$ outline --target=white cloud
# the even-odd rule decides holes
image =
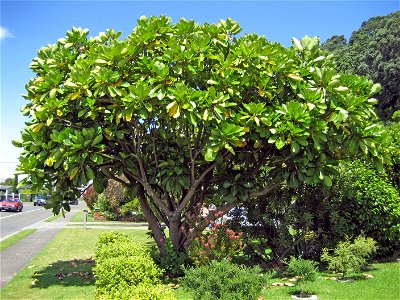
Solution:
[[[7,28],[0,26],[0,40],[3,40],[7,38],[13,37],[13,36]]]

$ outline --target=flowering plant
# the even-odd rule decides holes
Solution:
[[[195,238],[189,247],[188,252],[190,257],[196,265],[203,265],[207,264],[213,260],[222,261],[220,260],[226,259],[230,260],[241,252],[243,248],[242,236],[242,232],[235,232],[229,228],[226,224],[220,224],[210,220],[210,227],[203,231],[202,235]],[[222,217],[222,212],[219,212],[215,215]]]

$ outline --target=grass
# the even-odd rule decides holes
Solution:
[[[92,270],[94,264],[93,257],[96,243],[100,232],[107,231],[103,229],[87,229],[69,228],[63,230],[21,271],[15,276],[11,282],[0,291],[0,299],[94,299],[94,280]],[[323,278],[332,276],[331,274],[321,273],[316,281],[308,285],[307,289],[317,294],[320,300],[343,299],[362,300],[377,299],[381,300],[399,299],[400,291],[399,279],[400,275],[400,262],[375,263],[366,273],[373,275],[372,279],[365,279],[360,276],[355,282],[346,283],[327,280]],[[273,287],[269,285],[262,292],[262,299],[290,299],[291,294],[299,290],[298,287]],[[142,244],[154,244],[147,236],[145,230],[139,229],[121,230],[133,236],[135,241]],[[188,300],[193,299],[192,294],[181,287],[173,291],[175,296],[179,300]],[[269,284],[276,282],[284,282],[280,277],[269,280]]]
[[[308,284],[306,290],[317,295],[319,300],[343,299],[362,300],[377,299],[382,300],[399,299],[400,293],[400,287],[399,283],[400,273],[400,262],[390,262],[388,263],[376,263],[371,266],[370,270],[364,272],[373,276],[373,278],[367,279],[361,275],[354,275],[355,281],[345,283],[324,279],[333,276],[331,274],[320,272],[317,281]],[[262,291],[264,299],[289,299],[292,294],[299,292],[299,287],[276,287],[270,286]],[[285,282],[278,278],[273,278],[270,283],[277,282]]]
[[[84,213],[83,211],[79,211],[81,212],[77,212],[70,220],[70,222],[83,222],[84,218],[83,219]],[[88,218],[87,221],[89,222],[93,222],[93,220],[94,222],[93,215],[89,210],[88,214]]]
[[[35,232],[38,229],[25,229],[0,242],[0,251],[2,251],[8,248],[24,238],[29,235]]]
[[[94,299],[94,282],[92,268],[94,265],[93,256],[99,233],[107,230],[103,229],[63,229],[45,248],[0,291],[0,299],[89,299]],[[138,230],[128,230],[123,231],[134,236],[135,242],[146,244],[150,242],[146,235],[146,231],[140,229]]]

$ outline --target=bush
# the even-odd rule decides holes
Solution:
[[[246,300],[258,299],[265,281],[264,277],[261,274],[261,269],[257,266],[252,268],[236,265],[226,259],[221,261],[213,261],[209,264],[194,268],[187,269],[186,274],[182,281],[183,286],[193,292],[195,299],[209,300],[213,299]]]
[[[176,276],[180,276],[184,275],[184,266],[188,265],[189,261],[189,258],[187,254],[183,252],[177,252],[174,248],[172,242],[169,238],[166,238],[165,242],[166,255],[165,257],[161,257],[158,249],[155,245],[152,250],[152,254],[153,258],[158,265],[169,275]]]
[[[374,239],[379,246],[377,254],[381,256],[391,256],[400,250],[400,198],[399,194],[389,180],[385,173],[380,173],[371,166],[360,161],[341,162],[338,168],[338,175],[333,178],[333,184],[331,188],[326,187],[321,184],[312,186],[308,185],[302,185],[295,189],[281,187],[274,190],[267,196],[261,197],[244,205],[247,211],[248,221],[253,225],[236,229],[243,231],[246,244],[246,250],[253,260],[267,260],[271,258],[264,254],[264,250],[269,248],[273,251],[271,257],[278,260],[294,255],[318,260],[323,248],[333,248],[347,237],[353,239],[359,235],[363,234]],[[257,244],[253,243],[256,239]]]
[[[109,291],[126,289],[132,286],[136,286],[143,283],[151,285],[160,283],[159,277],[162,275],[162,271],[157,266],[152,259],[148,257],[138,256],[119,256],[105,259],[95,266],[94,271],[96,275],[96,291],[97,295],[107,294]]]
[[[153,285],[143,284],[139,284],[131,293],[132,297],[129,299],[148,300],[175,300],[175,297],[173,297],[172,290],[168,287],[164,285],[159,284]]]
[[[128,242],[132,242],[132,237],[125,233],[123,233],[116,231],[108,231],[100,233],[96,247],[97,248],[102,245],[106,245],[115,243]]]
[[[136,221],[137,220],[145,220],[144,214],[142,213],[139,202],[137,198],[134,198],[134,199],[124,204],[120,207],[120,213],[121,217],[126,218],[130,218],[134,217]]]
[[[287,269],[292,275],[297,277],[297,281],[301,287],[301,293],[303,293],[307,283],[310,282],[315,281],[317,277],[317,270],[316,272],[317,263],[311,260],[307,260],[302,258],[297,258],[292,256],[288,265]]]
[[[212,228],[204,231],[202,235],[194,240],[189,247],[188,252],[190,257],[196,265],[204,265],[209,263],[213,260],[221,260],[226,259],[231,260],[235,256],[240,254],[243,249],[242,232],[238,233],[230,229],[227,225],[221,224],[216,224],[212,223]]]
[[[118,215],[116,212],[116,207],[112,205],[112,204],[105,194],[99,194],[98,197],[95,207],[96,208],[98,208],[103,216],[111,220],[113,220],[117,219]]]
[[[166,300],[176,300],[172,293],[172,289],[167,286],[160,284],[139,284],[139,285],[132,287],[124,289],[117,288],[113,288],[111,292],[101,295],[97,295],[98,299],[105,300]]]
[[[328,264],[328,269],[338,273],[342,273],[342,277],[352,272],[358,273],[361,268],[367,264],[367,261],[373,253],[377,251],[376,242],[371,238],[367,238],[360,236],[355,239],[353,243],[349,241],[340,242],[334,250],[331,255],[328,249],[324,248],[321,257],[321,261],[326,261]]]
[[[128,241],[122,241],[124,242],[111,243],[99,245],[98,246],[95,253],[95,257],[96,261],[101,261],[111,257],[116,257],[121,256],[125,257],[134,256],[139,256],[151,258],[150,254],[147,249],[147,248],[141,245],[131,242],[133,241],[126,242]]]
[[[96,299],[173,299],[170,289],[168,287],[161,285],[160,278],[162,274],[162,270],[157,266],[144,246],[133,243],[132,239],[129,235],[115,231],[101,233],[98,240],[95,253],[96,263],[94,270],[96,277]]]

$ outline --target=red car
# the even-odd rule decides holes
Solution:
[[[23,208],[23,203],[20,199],[16,198],[8,198],[0,201],[0,211],[3,210],[13,211],[17,212],[17,211],[21,212]]]

